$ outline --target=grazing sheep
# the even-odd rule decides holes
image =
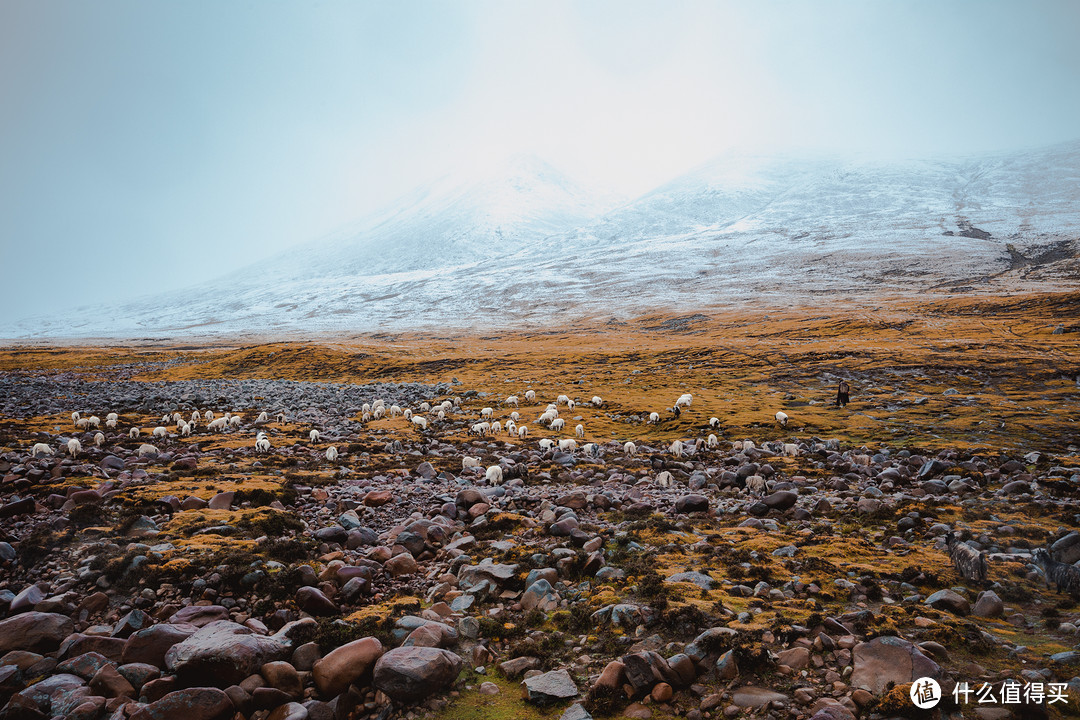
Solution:
[[[631,457],[636,455],[637,451],[637,447],[635,443],[631,441],[627,441],[623,446],[623,450],[625,455]]]
[[[491,418],[493,415],[493,408],[489,407],[484,407],[481,411],[481,418]]]
[[[577,444],[576,440],[569,438],[559,440],[558,446],[561,451],[568,452],[574,452],[577,448]]]
[[[102,447],[104,444],[106,439],[103,433],[99,432],[94,435],[94,442],[97,447]]]
[[[114,417],[106,418],[105,424],[106,428],[115,429],[118,423],[118,419]]]
[[[361,407],[361,411],[364,413],[370,413],[372,408],[371,404],[369,403],[363,403]]]
[[[556,405],[565,404],[569,402],[569,397],[564,394],[560,394],[556,400]]]
[[[567,404],[567,406],[569,410],[573,410],[576,406],[576,402],[572,399],[568,399]]]
[[[717,436],[714,434],[710,434],[707,439],[706,443],[709,448],[715,448],[719,446],[719,442]]]
[[[536,395],[533,390],[528,390],[525,394],[525,399],[530,402],[534,402]]]
[[[318,443],[320,439],[320,432],[316,429],[312,429],[309,434],[309,439],[311,443]]]
[[[491,423],[491,430],[492,434],[497,434],[501,433],[502,429],[502,424],[498,421],[494,421],[496,422]]]
[[[336,462],[339,454],[337,449],[335,446],[331,446],[326,449],[325,456],[328,462]]]
[[[190,420],[192,423],[196,423],[202,418],[198,410],[192,412]]]
[[[278,412],[276,419],[279,424],[283,424],[287,422],[287,418],[285,412]]]
[[[371,420],[371,416],[370,412],[364,412],[361,417],[361,422],[366,423]],[[407,419],[411,418],[411,414],[405,418]]]
[[[390,411],[391,417],[396,417],[402,414],[402,408],[395,404],[390,407]]]
[[[528,426],[522,426],[518,427],[517,432],[519,438],[523,439],[527,437],[529,432]]]
[[[268,438],[261,430],[258,434],[254,445],[257,452],[264,453],[269,452],[271,448],[271,444]]]
[[[578,424],[575,429],[575,433],[578,438],[584,438],[585,433],[583,424]]]
[[[88,425],[94,428],[98,428],[100,424],[100,419],[96,416],[91,416],[87,421]]]
[[[81,418],[75,421],[76,427],[82,430],[88,429],[89,425],[89,418]]]
[[[462,469],[464,470],[473,467],[482,467],[481,458],[477,457],[463,456],[462,461]]]
[[[945,537],[946,547],[954,566],[959,574],[968,580],[984,583],[987,578],[988,567],[985,554],[975,549],[965,542],[959,540],[953,532],[948,532]]]
[[[211,421],[215,418],[215,414],[212,411],[208,410],[204,413],[203,417],[207,422]]]
[[[683,443],[679,440],[674,440],[669,449],[672,454],[676,457],[682,458],[683,452]]]
[[[174,412],[171,417],[172,423],[178,425],[183,419],[182,415],[178,412]],[[228,417],[230,413],[226,413],[226,417]],[[106,420],[108,422],[108,416]]]
[[[412,423],[417,426],[421,429],[426,430],[428,425],[427,418],[417,415],[411,418]]]
[[[81,418],[81,414],[77,411],[73,412],[72,411],[71,418],[73,424],[77,424],[78,422]]]
[[[269,418],[268,413],[264,411],[259,414],[256,420],[256,424],[264,424],[269,422]]]
[[[544,411],[537,419],[538,424],[547,424],[549,425],[554,422],[557,418],[557,414],[550,411]]]
[[[431,408],[429,402],[422,402],[419,407],[420,412],[424,412],[425,413],[429,412]],[[377,402],[377,406],[382,407],[383,405],[381,400]]]
[[[1055,583],[1059,592],[1064,591],[1076,599],[1080,599],[1080,568],[1053,559],[1047,548],[1038,548],[1033,553],[1033,561],[1044,570],[1047,586],[1051,581]]]
[[[674,477],[670,471],[663,471],[656,476],[656,483],[665,488],[673,486],[675,483]]]
[[[784,443],[782,451],[782,455],[786,457],[796,457],[799,452],[799,448],[797,444],[791,443]]]
[[[138,449],[137,454],[139,458],[149,455],[155,456],[159,454],[159,451],[157,447],[153,445],[143,443]]]
[[[503,481],[503,471],[501,465],[492,465],[487,467],[485,474],[485,478],[490,484],[497,485],[501,485]]]
[[[691,393],[687,393],[680,396],[675,403],[675,407],[679,408],[684,407],[690,407],[692,403],[693,397]]]
[[[513,419],[507,421],[506,426],[505,425],[507,435],[510,436],[516,435],[517,431],[517,426]]]
[[[720,424],[719,418],[715,417],[711,417],[708,423],[710,427],[715,428],[719,428]]]
[[[162,416],[161,421],[162,424],[168,424],[171,420],[171,416],[167,413]]]
[[[469,434],[477,435],[482,436],[486,434],[487,427],[488,423],[475,423],[470,427]]]
[[[118,422],[118,414],[114,412],[111,412],[106,415],[106,421],[107,425],[110,421],[115,425],[116,422]]]
[[[747,493],[758,496],[764,495],[766,488],[765,479],[759,475],[752,475],[746,478],[745,487]]]
[[[132,427],[128,433],[129,438],[133,439],[137,439],[141,433],[140,428],[136,427]]]
[[[660,417],[659,413],[655,412],[650,412],[648,423],[655,424],[660,421]]]
[[[540,449],[545,451],[551,448],[555,445],[555,441],[551,439],[547,438],[542,438],[538,444]]]
[[[519,398],[515,395],[511,395],[504,400],[504,404],[510,406],[518,407],[519,403]]]
[[[52,448],[48,445],[44,443],[36,443],[31,450],[31,457],[52,456],[55,454]]]
[[[778,424],[782,427],[786,427],[788,422],[788,415],[782,411],[778,411],[775,415],[775,418]]]
[[[152,432],[152,437],[167,437],[168,433],[167,428],[160,426],[156,426]]]
[[[82,448],[80,441],[75,438],[71,438],[67,443],[67,451],[73,459],[77,457],[79,452],[81,452]]]
[[[510,419],[515,422],[515,423],[520,421],[520,415],[517,411],[513,411],[510,415]]]
[[[403,418],[406,420],[411,420],[413,416],[413,413],[411,409],[406,408],[403,412]]]
[[[436,414],[436,418],[441,421],[446,419],[446,413],[443,409],[439,409]]]
[[[184,437],[190,436],[192,429],[192,424],[188,423],[182,423],[178,428],[179,434]]]
[[[212,431],[224,431],[227,425],[228,421],[223,417],[210,421],[207,425],[207,430]]]
[[[601,407],[603,404],[603,399],[599,396],[593,396],[591,399],[591,404],[595,407]]]
[[[229,425],[233,427],[237,427],[237,428],[241,425],[242,419],[240,415],[233,415],[229,420]]]
[[[381,420],[385,413],[385,408],[381,406],[373,410],[372,417],[376,420]]]
[[[560,430],[564,429],[565,425],[565,420],[561,418],[557,418],[552,420],[549,427],[553,430]]]

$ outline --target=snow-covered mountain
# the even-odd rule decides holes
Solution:
[[[540,160],[519,157],[490,176],[472,181],[448,178],[420,189],[378,215],[362,221],[328,239],[309,243],[192,290],[110,308],[97,308],[0,327],[0,337],[65,336],[164,336],[179,333],[261,334],[560,323],[577,316],[619,317],[657,309],[693,310],[742,302],[810,302],[826,293],[918,293],[994,288],[1061,289],[1080,286],[1080,141],[1041,150],[954,160],[867,162],[828,157],[783,158],[732,153],[716,159],[626,204],[583,189]]]

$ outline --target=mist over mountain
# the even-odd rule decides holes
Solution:
[[[825,296],[888,293],[969,292],[985,288],[1060,290],[1080,284],[1080,141],[1036,150],[968,158],[915,161],[856,161],[829,156],[785,157],[728,153],[629,202],[582,187],[539,159],[519,156],[482,179],[449,178],[419,188],[373,217],[363,219],[334,235],[255,262],[251,267],[184,291],[110,307],[88,307],[53,316],[24,319],[0,329],[4,338],[166,336],[182,331],[200,334],[272,334],[525,324],[554,325],[578,316],[623,317],[658,309],[687,311],[746,302],[813,303]]]

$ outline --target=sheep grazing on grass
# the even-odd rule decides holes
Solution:
[[[491,423],[491,430],[492,434],[498,434],[502,432],[502,424],[498,421],[494,421],[496,422]]]
[[[255,442],[255,448],[257,452],[264,453],[269,452],[271,448],[271,444],[264,432],[259,432]]]
[[[212,431],[224,431],[227,426],[228,421],[223,417],[210,421],[207,425],[207,430]]]
[[[582,446],[582,450],[586,455],[594,457],[599,457],[600,453],[599,446],[595,443],[587,443]]]
[[[287,423],[287,418],[285,412],[278,412],[276,419],[277,423],[282,424]]]
[[[548,438],[540,439],[538,444],[541,450],[547,451],[555,445],[555,441]]]
[[[44,443],[36,443],[31,450],[31,456],[34,457],[52,456],[55,454],[52,448],[48,445]]]
[[[552,420],[549,427],[553,430],[560,430],[564,429],[565,425],[565,420],[561,418],[557,418]]]
[[[212,421],[215,417],[215,415],[212,411],[208,410],[204,412],[203,418],[208,422]]]
[[[799,448],[797,444],[791,443],[784,443],[782,451],[782,455],[786,457],[796,457],[799,452]]]
[[[160,453],[157,447],[153,445],[143,443],[138,449],[137,454],[139,458],[149,455],[156,456]]]
[[[236,428],[240,427],[242,420],[241,415],[233,415],[229,420],[229,425]]]
[[[745,483],[745,489],[750,495],[760,496],[764,495],[766,488],[765,479],[759,475],[752,475],[747,477]]]
[[[518,427],[517,432],[519,438],[523,439],[527,437],[529,432],[528,426],[522,426]]]
[[[655,412],[650,412],[648,423],[654,424],[659,423],[660,419],[659,413]]]
[[[484,407],[481,411],[481,418],[489,418],[493,417],[493,408],[489,407]]]
[[[631,457],[636,455],[637,451],[637,447],[635,443],[631,441],[627,441],[623,446],[623,451],[626,456]]]
[[[464,456],[462,458],[462,469],[464,470],[473,467],[482,467],[481,458],[478,457]]]
[[[102,447],[104,444],[106,439],[104,433],[99,432],[94,435],[94,442],[97,447]]]
[[[1033,553],[1033,560],[1044,572],[1047,585],[1052,582],[1056,585],[1059,592],[1066,592],[1075,599],[1080,599],[1080,568],[1053,559],[1049,551],[1045,548],[1038,548]]]
[[[406,420],[411,420],[413,416],[413,413],[411,409],[406,408],[403,412],[403,418]]]
[[[656,483],[662,487],[667,488],[673,486],[675,483],[674,477],[670,471],[663,471],[656,476]]]
[[[953,532],[948,532],[945,537],[946,546],[951,560],[958,573],[967,580],[985,583],[987,578],[988,568],[985,554],[975,549],[965,542],[959,540]]]
[[[567,406],[569,410],[573,410],[576,406],[576,402],[572,399],[568,399],[567,404]]]
[[[528,390],[525,394],[525,399],[530,402],[535,402],[536,393],[532,390]]]
[[[493,485],[501,485],[503,481],[503,471],[501,466],[497,465],[492,465],[487,467],[485,474],[485,477],[488,482]]]
[[[682,458],[683,453],[684,449],[683,444],[680,440],[674,440],[670,446],[670,452],[676,457]]]
[[[256,424],[264,424],[269,422],[269,418],[268,413],[264,411],[259,414],[256,420]]]
[[[73,412],[72,411],[71,418],[72,422],[77,425],[78,422],[81,418],[81,414],[77,411]]]
[[[331,446],[326,449],[325,456],[328,462],[336,462],[339,454],[337,449],[335,446]]]
[[[510,413],[510,419],[515,422],[515,423],[520,421],[520,414],[516,411],[514,411]]]
[[[311,443],[318,443],[320,439],[320,432],[316,429],[312,429],[309,434],[309,439]]]
[[[475,423],[470,427],[469,432],[470,435],[484,436],[486,433],[488,427],[488,423]]]
[[[82,450],[81,442],[76,438],[72,438],[67,443],[67,452],[74,460],[78,455]]]
[[[100,419],[96,416],[92,416],[87,420],[88,426],[92,427],[96,429],[100,426]]]
[[[419,411],[426,413],[430,411],[431,407],[428,402],[422,402],[419,407]],[[377,402],[378,407],[384,407],[381,400]]]
[[[710,434],[707,439],[706,443],[709,448],[717,448],[719,445],[718,437],[714,434]]]
[[[378,407],[372,412],[373,420],[380,420],[385,414],[385,407]]]
[[[167,428],[160,426],[154,428],[152,432],[152,437],[159,437],[163,438],[168,436]]]
[[[201,418],[200,411],[196,410],[192,412],[190,419],[191,423],[197,423]]]
[[[778,411],[775,415],[775,419],[778,424],[782,427],[786,427],[788,422],[788,415],[782,411]]]
[[[687,393],[680,396],[677,400],[675,404],[676,408],[686,407],[690,407],[692,403],[693,397],[691,393]]]
[[[421,429],[426,430],[428,425],[427,418],[417,415],[411,418],[412,423]]]
[[[593,396],[591,399],[591,404],[595,407],[601,407],[603,404],[603,399],[599,396]]]
[[[140,428],[136,427],[132,427],[128,433],[129,438],[133,439],[137,439],[141,433]]]
[[[89,418],[80,418],[75,421],[76,428],[83,430],[87,429],[89,426]]]
[[[561,451],[568,452],[574,452],[577,448],[577,443],[573,438],[569,438],[559,440],[558,446]]]
[[[546,424],[550,426],[557,418],[557,413],[550,410],[548,410],[543,413],[537,418],[537,423],[542,424]]]
[[[517,431],[517,426],[513,419],[506,421],[506,432],[508,436],[512,436],[516,435]]]
[[[504,404],[508,406],[512,406],[517,407],[519,404],[519,398],[515,395],[511,395],[504,400]]]
[[[106,422],[107,426],[111,421],[113,427],[118,421],[118,414],[114,412],[111,412],[106,415]]]
[[[171,417],[172,424],[178,424],[183,421],[182,415],[178,412],[174,412]],[[229,417],[229,413],[226,413],[226,417]],[[106,420],[108,422],[108,416]]]
[[[191,435],[192,429],[192,424],[188,423],[182,423],[178,427],[179,434],[183,437],[187,437]]]
[[[402,414],[402,408],[395,404],[390,407],[390,413],[391,417],[396,417]]]
[[[556,400],[556,405],[565,404],[569,402],[569,397],[564,394],[560,394]]]
[[[711,417],[708,423],[710,427],[715,428],[719,428],[720,422],[717,417]]]
[[[110,417],[106,419],[105,424],[106,428],[115,429],[118,423],[118,419],[114,417]]]
[[[585,434],[584,427],[582,424],[578,424],[575,428],[575,433],[578,438],[584,438]]]

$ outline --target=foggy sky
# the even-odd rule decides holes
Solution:
[[[0,0],[0,318],[11,319],[72,306],[126,299],[201,282],[354,221],[437,174],[487,165],[513,153],[535,153],[578,179],[633,197],[725,150],[748,148],[768,152],[826,150],[878,156],[933,157],[1044,145],[1076,138],[1080,108],[1080,2],[964,2],[534,2],[341,2],[78,0]]]

